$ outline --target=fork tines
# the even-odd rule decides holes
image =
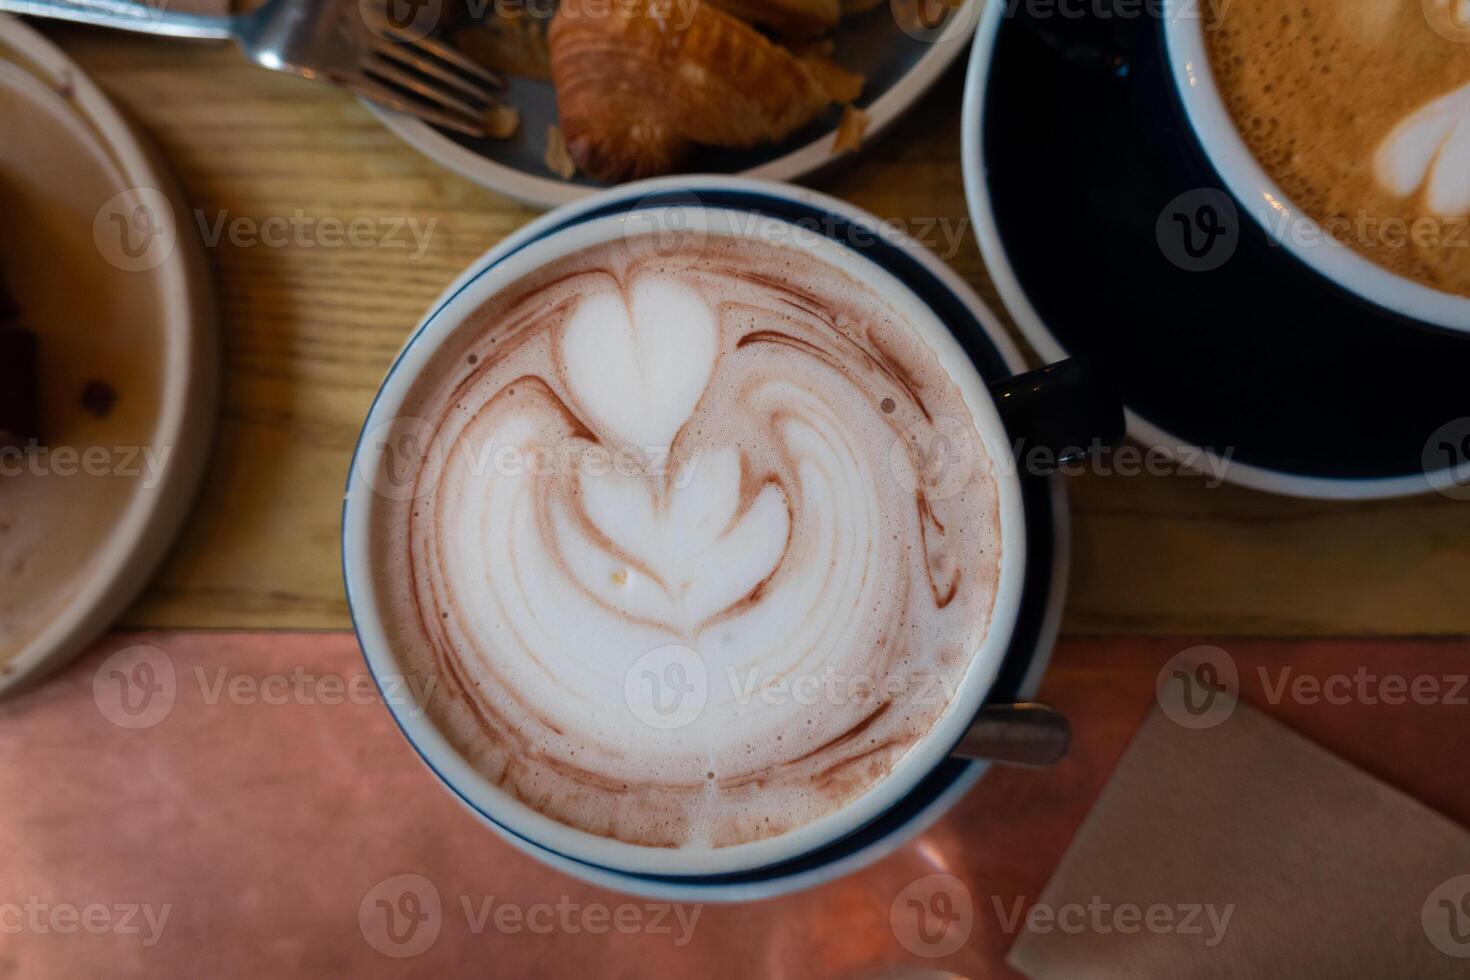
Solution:
[[[503,105],[494,93],[505,86],[502,78],[437,39],[410,35],[385,24],[373,25],[376,39],[362,60],[363,79],[353,86],[360,94],[443,127],[471,136],[504,138],[514,130],[517,119],[514,111]]]

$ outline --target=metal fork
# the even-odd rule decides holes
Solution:
[[[501,106],[492,92],[504,86],[503,79],[422,30],[416,23],[395,24],[388,17],[388,5],[406,0],[271,0],[249,13],[220,16],[198,15],[165,10],[167,0],[0,0],[0,12],[23,14],[172,37],[234,40],[249,58],[264,67],[334,84],[378,103],[472,137],[490,135],[501,127]],[[425,5],[421,2],[411,10],[422,17]]]

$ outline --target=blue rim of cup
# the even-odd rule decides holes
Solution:
[[[807,227],[814,225],[902,280],[952,331],[988,384],[1025,370],[1018,354],[976,312],[984,309],[973,295],[966,297],[913,253],[921,247],[877,231],[878,222],[819,194],[772,183],[727,178],[685,179],[678,182],[659,180],[631,185],[555,210],[484,255],[443,294],[415,330],[386,373],[383,385],[397,371],[406,353],[453,300],[485,274],[526,247],[573,226],[612,215],[663,206],[699,205],[747,212]],[[948,757],[881,815],[841,838],[800,856],[758,868],[721,874],[667,875],[630,872],[564,855],[506,826],[462,794],[409,735],[386,696],[393,721],[426,766],[455,797],[496,831],[527,852],[550,859],[574,873],[583,868],[603,883],[626,883],[632,890],[667,887],[753,886],[811,875],[839,862],[850,863],[865,851],[877,852],[896,835],[911,836],[936,817],[987,769],[986,763]],[[1012,639],[986,701],[1015,701],[1032,694],[1056,636],[1056,602],[1064,586],[1065,514],[1059,479],[1021,479],[1029,555],[1051,555],[1051,561],[1026,561],[1020,607]],[[344,527],[351,500],[351,482],[366,431],[366,419],[353,453],[343,507]],[[360,647],[362,642],[347,571],[347,540],[343,538],[342,561],[350,614]],[[383,390],[381,385],[366,418],[370,420]],[[369,672],[382,695],[380,680],[367,660]]]

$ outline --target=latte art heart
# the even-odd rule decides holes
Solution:
[[[671,445],[707,384],[714,365],[716,328],[710,310],[691,288],[670,276],[646,275],[628,284],[625,291],[596,293],[579,301],[563,331],[560,356],[570,390],[577,404],[607,432],[631,443],[650,447]]]
[[[988,629],[1001,557],[996,484],[965,400],[930,348],[869,288],[791,249],[713,236],[698,255],[641,259],[621,241],[564,258],[486,303],[424,373],[402,413],[427,420],[437,451],[422,455],[412,495],[375,501],[374,576],[392,644],[406,671],[434,681],[429,714],[461,754],[501,789],[552,818],[593,834],[656,847],[721,847],[779,834],[831,813],[882,779],[946,711]],[[968,426],[970,457],[958,478],[948,469],[942,494],[925,473],[924,437],[942,426]]]
[[[1415,112],[1395,127],[1375,155],[1375,173],[1384,188],[1400,197],[1408,197],[1424,189],[1426,207],[1434,214],[1449,217],[1470,213],[1470,84],[1440,97]]]

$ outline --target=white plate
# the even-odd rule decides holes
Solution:
[[[216,325],[199,242],[191,236],[172,181],[112,104],[79,67],[32,29],[0,15],[0,132],[25,135],[0,141],[0,269],[21,311],[20,320],[39,337],[44,449],[0,458],[0,695],[18,688],[72,657],[105,631],[141,591],[182,524],[205,464],[219,376]],[[82,406],[82,389],[91,381],[103,381],[116,395],[114,405],[103,413]]]
[[[552,175],[543,162],[546,129],[557,122],[554,94],[550,83],[511,78],[505,102],[516,107],[522,116],[520,130],[509,141],[475,140],[448,135],[414,118],[365,101],[364,105],[401,139],[438,163],[483,186],[534,206],[551,207],[582,199],[606,186],[579,177],[567,182]],[[869,118],[864,143],[868,145],[919,98],[968,45],[985,0],[964,0],[934,40],[913,38],[897,27],[888,3],[852,17],[835,32],[835,59],[845,67],[863,73],[868,81],[858,102]],[[739,176],[784,181],[796,181],[844,158],[831,152],[839,110],[835,107],[785,143],[741,152],[708,151],[691,164],[689,171],[730,173]]]

